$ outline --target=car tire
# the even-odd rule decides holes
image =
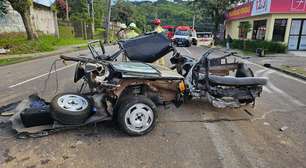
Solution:
[[[127,134],[131,136],[139,136],[144,135],[152,131],[154,128],[156,124],[157,114],[157,108],[153,101],[148,98],[144,96],[126,96],[120,103],[117,112],[116,111],[117,122],[121,130],[125,132]]]
[[[76,93],[64,93],[56,96],[52,99],[51,104],[51,114],[54,120],[66,125],[80,125],[84,123],[89,117],[92,113],[92,103],[88,98]]]
[[[187,45],[187,47],[191,47],[191,42],[188,42]]]

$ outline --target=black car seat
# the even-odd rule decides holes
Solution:
[[[209,78],[209,82],[210,82],[214,84],[228,86],[251,86],[262,85],[266,85],[267,83],[267,79],[262,77],[245,77],[241,78],[228,76],[222,76],[210,75]]]
[[[236,74],[235,76],[239,78],[244,77],[254,77],[254,75],[253,71],[248,67],[244,65],[246,64],[242,63],[238,63],[238,65],[237,69]]]

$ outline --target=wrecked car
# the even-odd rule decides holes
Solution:
[[[83,81],[82,85],[78,93],[62,93],[55,96],[50,103],[43,101],[43,105],[38,112],[49,111],[50,115],[40,116],[32,115],[32,120],[27,119],[22,116],[31,116],[29,111],[35,111],[31,108],[33,101],[28,102],[26,108],[23,108],[20,113],[13,117],[13,127],[20,133],[19,136],[29,136],[33,137],[47,134],[50,132],[77,127],[106,120],[112,120],[116,121],[121,129],[129,135],[136,136],[147,134],[154,129],[156,121],[158,106],[173,103],[177,106],[181,105],[183,101],[183,95],[185,91],[184,77],[176,72],[168,68],[148,63],[146,62],[154,62],[171,51],[171,45],[169,45],[167,38],[162,35],[156,34],[152,34],[147,36],[121,43],[121,50],[110,56],[102,55],[93,58],[60,56],[61,60],[77,62],[74,78],[75,83]],[[110,61],[115,59],[122,51],[132,61],[128,62],[118,62]],[[159,44],[152,47],[152,43],[159,42]],[[54,120],[52,124],[50,124],[50,120]],[[23,124],[20,124],[21,117]],[[36,131],[35,126],[40,131]],[[32,110],[24,110],[29,108]]]
[[[235,107],[241,107],[242,105],[255,104],[255,99],[261,95],[263,87],[267,82],[267,78],[258,77],[254,77],[253,71],[242,62],[238,62],[235,58],[230,59],[230,57],[238,56],[233,52],[221,52],[221,56],[209,58],[211,55],[218,50],[213,48],[204,53],[199,59],[196,59],[188,56],[184,56],[176,52],[172,58],[170,59],[171,63],[175,65],[172,69],[176,69],[178,73],[184,76],[186,85],[188,86],[188,93],[184,96],[195,98],[206,97],[213,106],[218,108]],[[232,75],[229,73],[235,73]]]
[[[181,96],[185,88],[179,85],[183,85],[183,77],[167,68],[151,64],[136,62],[100,62],[86,58],[80,58],[61,56],[62,60],[79,62],[76,69],[75,83],[81,79],[85,80],[90,90],[89,94],[93,101],[96,113],[104,112],[116,120],[123,131],[130,135],[142,135],[151,131],[154,127],[157,114],[157,105],[163,105],[169,103],[181,104]],[[82,124],[91,114],[90,100],[79,94],[74,94],[69,93],[57,95],[51,103],[53,109],[51,113],[56,121],[65,124]]]
[[[179,107],[184,101],[204,97],[206,97],[212,105],[219,108],[232,107],[238,107],[252,103],[254,104],[256,99],[262,92],[262,87],[268,81],[264,78],[255,78],[251,70],[242,63],[228,58],[235,55],[235,53],[223,53],[223,57],[208,57],[217,49],[210,49],[198,59],[180,54],[166,37],[161,34],[154,33],[133,39],[119,42],[120,49],[112,55],[106,55],[103,47],[102,53],[98,53],[94,48],[90,48],[93,58],[81,57],[73,57],[61,56],[61,60],[77,62],[74,78],[75,83],[83,81],[80,89],[78,93],[63,93],[55,96],[51,102],[39,101],[41,105],[38,111],[49,111],[50,115],[46,113],[44,116],[37,117],[37,114],[33,114],[34,117],[27,117],[22,120],[20,118],[27,115],[23,107],[12,119],[13,126],[21,136],[43,136],[60,130],[73,128],[107,120],[112,120],[116,121],[121,129],[129,135],[136,136],[147,134],[154,129],[156,121],[158,106],[172,103]],[[170,60],[173,65],[171,69],[153,64],[151,64],[172,51],[173,55]],[[128,62],[117,62],[116,60],[122,52],[130,61]],[[27,108],[32,108],[34,101],[27,102]],[[228,76],[233,72],[235,76]],[[24,124],[19,124],[21,120]],[[30,128],[25,128],[27,124]]]

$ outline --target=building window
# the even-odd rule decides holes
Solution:
[[[259,21],[254,21],[253,30],[252,39],[255,40],[265,40],[266,28],[266,24],[267,20],[257,20]]]
[[[247,21],[243,22],[240,22],[239,27],[239,38],[242,39],[246,39],[247,37],[248,32],[251,30],[251,26],[249,22]]]
[[[272,40],[275,41],[279,41],[283,42],[285,37],[286,30],[287,24],[287,19],[275,19],[274,27],[273,36]]]

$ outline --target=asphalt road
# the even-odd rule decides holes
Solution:
[[[90,126],[71,131],[64,132],[38,139],[18,140],[12,137],[13,133],[2,127],[0,131],[0,167],[6,168],[17,167],[33,168],[46,167],[89,167],[171,167],[175,168],[184,167],[201,168],[205,167],[212,168],[242,168],[246,167],[283,168],[293,167],[300,168],[306,167],[306,82],[260,66],[250,63],[251,68],[255,71],[255,75],[269,78],[269,83],[265,88],[262,97],[257,100],[255,108],[249,107],[238,109],[215,109],[205,100],[196,100],[185,104],[179,108],[172,107],[167,108],[161,107],[157,127],[152,133],[141,137],[130,137],[125,135],[110,122],[101,123],[95,126]],[[47,89],[43,92],[45,80],[48,76],[48,72],[53,61],[59,57],[54,56],[12,65],[0,67],[1,82],[0,87],[0,106],[22,99],[33,93],[37,93],[48,100],[52,98],[56,92],[56,74],[59,80],[58,92],[75,90],[77,86],[72,83],[74,67],[73,63],[65,66],[61,63],[57,63],[57,73],[52,74],[48,83]],[[204,49],[195,47],[177,49],[182,53],[196,57],[204,53]],[[86,50],[68,55],[89,54]],[[289,127],[284,131],[279,130],[284,126]],[[111,53],[115,48],[107,48]]]

